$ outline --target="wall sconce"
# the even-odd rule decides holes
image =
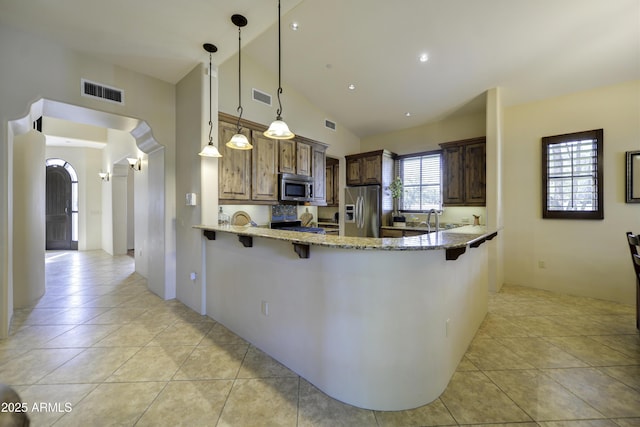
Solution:
[[[99,172],[99,175],[102,181],[104,181],[108,182],[110,177],[109,173],[107,172]]]
[[[127,158],[129,165],[134,171],[140,171],[141,169],[141,159],[139,158]]]

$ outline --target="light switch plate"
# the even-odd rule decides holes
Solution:
[[[189,206],[196,206],[197,204],[197,200],[196,193],[186,193],[186,205]]]

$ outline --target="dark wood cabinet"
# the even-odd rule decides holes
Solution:
[[[326,205],[325,192],[326,187],[325,178],[326,167],[325,154],[328,145],[298,135],[293,140],[276,140],[265,137],[263,133],[268,127],[243,119],[241,120],[242,132],[252,142],[253,150],[237,150],[226,147],[226,143],[237,131],[238,118],[221,112],[217,115],[219,120],[218,146],[222,156],[218,161],[219,179],[219,202],[225,204],[237,204],[251,202],[258,204],[279,204],[278,186],[279,182],[279,173],[295,173],[312,177],[314,189],[312,205]]]
[[[292,139],[288,140],[278,140],[278,147],[279,150],[278,155],[278,171],[281,173],[287,173],[296,174],[296,141]]]
[[[346,184],[349,186],[368,185],[375,184],[384,185],[386,180],[386,170],[393,167],[393,154],[385,150],[376,151],[346,156]]]
[[[483,139],[482,142],[470,144],[465,147],[465,193],[466,203],[470,205],[486,205],[486,144]]]
[[[251,197],[251,158],[252,150],[238,150],[229,148],[225,144],[237,131],[236,125],[231,123],[219,122],[218,129],[218,144],[219,150],[222,156],[218,164],[219,178],[219,199],[238,201],[248,201]],[[245,128],[241,132],[251,141],[251,131]]]
[[[326,205],[325,195],[326,197],[326,184],[325,180],[326,166],[326,146],[322,146],[314,144],[311,148],[312,166],[311,175],[313,179],[313,204],[318,205]]]
[[[485,137],[439,144],[442,148],[443,206],[484,206],[486,202],[486,141]]]
[[[299,175],[310,176],[312,175],[311,152],[311,145],[303,142],[298,141],[296,145],[297,154],[296,157],[296,173]]]
[[[394,160],[395,154],[385,150],[379,150],[346,156],[346,186],[377,185],[381,186],[380,206],[381,212],[381,225],[391,224],[391,213],[393,209],[393,202],[390,191],[388,189],[393,179]]]
[[[326,161],[327,166],[326,167],[325,179],[326,187],[326,202],[328,206],[339,206],[339,163],[338,159],[331,158],[327,158]]]
[[[278,167],[279,141],[265,137],[261,131],[252,131],[252,142],[253,146],[252,153],[252,169],[251,173],[252,181],[252,200],[263,201],[278,201]]]

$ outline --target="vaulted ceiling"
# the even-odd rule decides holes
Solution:
[[[458,112],[471,112],[483,109],[482,94],[491,87],[502,87],[506,106],[640,78],[640,1],[631,0],[282,0],[282,24],[283,84],[296,90],[336,121],[361,137],[415,126]],[[229,21],[232,13],[244,14],[250,23],[243,30],[243,53],[277,74],[277,0],[57,0],[0,0],[0,25],[9,25],[34,33],[115,64],[176,84],[197,63],[209,60],[201,45],[207,41],[219,46],[214,60],[220,65],[237,52],[237,28]],[[418,59],[423,53],[429,56],[425,63]],[[293,22],[299,24],[296,32],[290,28]]]

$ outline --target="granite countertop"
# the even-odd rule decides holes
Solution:
[[[487,231],[486,226],[465,226],[433,233],[407,237],[391,238],[350,237],[327,234],[317,234],[247,226],[215,225],[198,225],[193,227],[207,231],[233,233],[241,236],[258,237],[287,241],[300,245],[312,245],[348,249],[375,250],[430,250],[463,248],[472,243],[485,239],[497,231]]]
[[[414,225],[399,226],[395,226],[392,225],[388,226],[381,226],[382,229],[403,230],[421,231],[428,232],[435,230],[435,225],[432,226],[430,230],[426,225],[412,226]],[[440,224],[440,230],[447,232],[457,228],[465,227],[467,226],[455,224],[451,226],[451,224],[448,229],[446,224]]]

